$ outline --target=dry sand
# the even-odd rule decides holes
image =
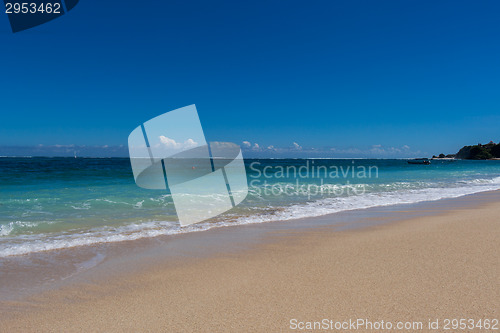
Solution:
[[[126,331],[203,332],[273,332],[290,330],[290,319],[301,321],[319,321],[323,319],[346,321],[360,318],[374,321],[422,321],[425,332],[429,319],[439,319],[441,333],[445,319],[500,319],[500,205],[494,203],[475,208],[455,210],[442,215],[419,218],[360,230],[336,232],[326,228],[279,237],[274,241],[261,244],[248,251],[202,259],[193,259],[173,265],[169,263],[101,283],[74,286],[42,295],[28,302],[12,304],[12,311],[5,312],[0,323],[0,332],[58,331],[121,332]]]

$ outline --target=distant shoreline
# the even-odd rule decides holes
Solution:
[[[279,157],[275,158],[267,157],[252,157],[250,158],[245,158],[245,160],[408,160],[415,159],[418,157],[384,158],[362,157]],[[74,159],[129,159],[129,157],[123,157],[111,156],[107,157],[85,156],[79,156],[75,158],[74,156],[0,156],[0,158],[28,158],[26,159],[41,158],[51,159],[55,158]],[[500,160],[500,158],[480,159],[471,159],[449,158],[444,158],[434,157],[428,159],[433,160],[442,160],[444,161],[449,160],[464,161],[471,160],[469,161],[492,160]]]
[[[434,160],[451,161],[485,161],[500,160],[500,158],[481,159],[468,159],[450,158],[440,158],[438,157],[434,158],[434,157],[429,160]]]

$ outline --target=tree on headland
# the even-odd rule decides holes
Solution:
[[[452,159],[456,158],[456,154],[448,154],[446,155],[442,153],[440,154],[439,155],[439,156],[434,155],[433,154],[432,159],[441,159],[445,158],[448,159]]]
[[[496,158],[500,158],[500,143],[492,147],[490,153]]]
[[[470,146],[465,146],[455,155],[459,159],[467,159],[482,160],[494,158],[500,158],[500,143],[496,144],[491,141],[487,144],[481,144]]]

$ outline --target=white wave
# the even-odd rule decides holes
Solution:
[[[134,208],[142,208],[142,206],[145,200],[144,200],[137,202],[134,206]]]
[[[292,205],[270,213],[231,218],[210,223],[206,222],[181,228],[177,222],[168,221],[139,222],[117,227],[104,227],[96,228],[83,232],[67,232],[54,235],[46,234],[26,235],[4,238],[4,243],[0,251],[0,257],[26,254],[30,253],[103,243],[118,242],[143,238],[202,231],[219,227],[305,218],[325,215],[344,211],[391,205],[423,202],[463,196],[480,192],[500,189],[500,176],[489,180],[472,180],[460,183],[449,184],[455,187],[439,187],[416,189],[402,189],[386,192],[375,192],[345,197],[326,198],[310,202]],[[8,236],[12,231],[15,224],[0,225],[0,236]]]
[[[34,228],[40,225],[42,223],[38,222],[37,222],[15,221],[11,222],[7,224],[0,225],[0,236],[7,236],[11,234],[15,229],[24,228]],[[55,223],[53,222],[47,222],[45,223],[50,224]]]
[[[12,222],[6,225],[0,225],[0,236],[6,236],[10,234],[13,231],[14,227],[12,223]]]
[[[76,205],[71,205],[72,208],[76,210],[87,210],[91,209],[91,204],[87,202],[83,202],[83,203]]]

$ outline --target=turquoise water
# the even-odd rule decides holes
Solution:
[[[181,228],[176,217],[174,204],[166,191],[141,189],[135,185],[129,160],[125,158],[94,159],[90,158],[0,158],[0,257],[71,247],[206,230],[210,228],[249,223],[258,223],[322,215],[348,210],[395,204],[409,203],[455,197],[483,191],[500,189],[500,161],[433,161],[430,166],[409,164],[404,160],[377,160],[289,159],[245,160],[250,193],[240,205],[215,218],[199,224]]]

